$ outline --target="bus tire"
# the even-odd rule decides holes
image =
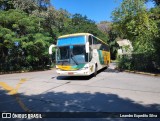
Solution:
[[[94,77],[96,77],[97,73],[97,65],[95,65]]]
[[[109,61],[107,61],[107,69],[109,66]]]

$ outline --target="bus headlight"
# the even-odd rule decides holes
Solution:
[[[79,70],[86,70],[90,67],[84,67]]]

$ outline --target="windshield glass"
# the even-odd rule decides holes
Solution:
[[[59,47],[57,50],[57,64],[64,65],[76,65],[83,64],[87,62],[88,62],[88,57],[85,50],[85,45],[69,45],[71,46],[67,46]]]
[[[57,46],[65,46],[76,45],[80,45],[85,44],[86,41],[85,36],[76,36],[74,37],[60,38],[59,38],[57,42]]]
[[[69,46],[65,46],[63,47],[59,47],[57,50],[57,64],[61,64],[64,65],[62,64],[67,63],[68,64],[70,60],[70,53],[69,55],[70,51]]]

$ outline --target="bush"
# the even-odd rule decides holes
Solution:
[[[121,55],[121,58],[119,55],[118,60],[119,60],[118,67],[118,68],[124,70],[126,69],[127,70],[141,71],[148,72],[155,72],[159,73],[160,71],[157,65],[155,65],[156,61],[154,58],[154,56],[150,54],[146,53],[142,53],[138,54],[126,55]]]

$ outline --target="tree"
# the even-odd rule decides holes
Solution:
[[[156,37],[153,42],[154,42],[155,51],[155,55],[154,53],[156,61],[156,65],[159,66],[160,69],[160,57],[159,52],[160,54],[160,48],[159,50],[160,47],[160,7],[157,6],[155,7],[149,10],[151,11],[149,11],[150,13],[149,12],[150,18],[152,18],[157,25],[159,32],[158,30],[158,34],[159,36]]]
[[[146,0],[146,2],[151,1],[152,1],[156,4],[155,5],[159,6],[160,4],[160,0]]]
[[[124,38],[128,39],[131,41],[132,41],[134,52],[134,56],[133,54],[132,58],[127,59],[124,61],[122,57],[122,60],[124,65],[129,65],[127,69],[131,69],[146,70],[150,71],[151,70],[158,70],[160,69],[159,58],[159,54],[157,53],[159,49],[157,47],[157,43],[159,46],[159,40],[156,38],[159,38],[159,34],[158,33],[159,31],[157,22],[155,21],[155,17],[151,17],[151,15],[149,11],[147,11],[147,10],[144,3],[145,3],[145,0],[123,0],[121,7],[120,7],[113,12],[113,15],[114,27],[119,31],[119,35]]]
[[[14,1],[12,0],[0,0],[0,9],[3,10],[7,10],[15,8],[14,7],[12,2]]]
[[[157,6],[160,5],[160,0],[153,0],[156,4]]]
[[[155,22],[150,18],[148,13],[144,5],[144,1],[142,0],[133,0],[135,1],[129,0],[124,0],[120,8],[119,8],[113,12],[113,19],[115,23],[114,25],[123,37],[128,39],[132,41],[134,45],[134,49],[137,51],[141,52],[145,52],[147,51],[149,52],[154,51],[152,40],[154,38],[158,35],[157,34],[158,29]]]
[[[50,0],[0,0],[0,56],[2,57],[0,61],[0,71],[6,71],[26,69],[32,70],[30,69],[44,68],[49,62],[48,48],[51,43],[56,43],[57,37],[61,35],[74,33],[81,32],[87,32],[93,34],[106,42],[108,41],[108,36],[104,33],[100,31],[94,21],[91,20],[86,17],[79,14],[72,15],[65,10],[61,9],[57,10],[50,4]]]
[[[76,14],[72,15],[70,24],[69,25],[66,30],[67,30],[71,33],[78,33],[80,32],[85,33],[89,33],[93,34],[93,35],[98,37],[102,39],[103,41],[107,42],[108,40],[108,36],[104,33],[99,30],[97,24],[96,26],[95,22],[87,18],[87,16],[83,16],[80,14]]]
[[[111,29],[108,33],[109,39],[110,51],[111,55],[111,59],[114,60],[116,59],[118,50],[119,48],[119,46],[117,42],[118,36],[117,32],[113,29]]]
[[[0,3],[0,9],[2,10],[17,9],[18,9],[30,14],[34,11],[38,10],[39,11],[46,11],[48,6],[50,6],[50,0],[1,0]]]
[[[113,23],[105,21],[103,21],[98,24],[97,25],[99,30],[101,31],[108,36],[108,43],[110,47],[111,59],[114,60],[115,60],[117,55],[117,51],[119,48],[119,46],[117,42],[118,35],[116,31],[113,27]]]
[[[98,29],[107,34],[111,31],[112,27],[112,22],[105,21],[101,21],[101,22],[97,24],[98,28]]]
[[[25,12],[18,10],[9,10],[7,11],[0,11],[0,54],[3,60],[0,61],[1,66],[0,70],[18,70],[24,68],[28,68],[30,69],[43,67],[47,64],[49,60],[48,55],[48,50],[49,44],[52,40],[48,33],[44,31],[44,29],[39,25],[39,21],[45,21],[32,15],[28,16]]]

